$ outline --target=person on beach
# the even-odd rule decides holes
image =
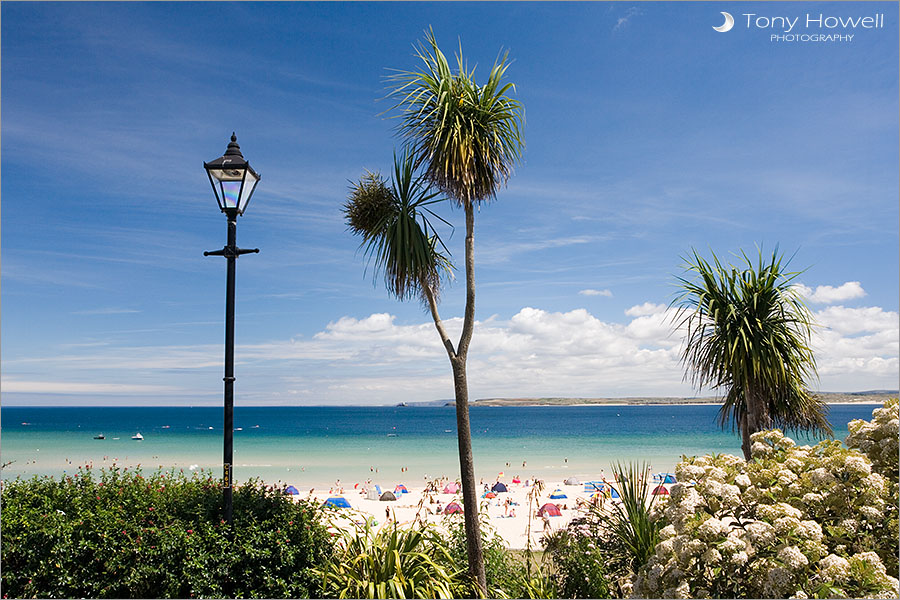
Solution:
[[[386,517],[386,522],[389,522],[390,520],[390,509],[388,508],[385,509]]]
[[[542,516],[544,532],[546,533],[551,531],[550,524],[550,520],[548,515],[545,511]]]

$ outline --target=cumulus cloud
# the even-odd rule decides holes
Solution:
[[[683,332],[673,330],[676,310],[657,303],[648,302],[630,307],[621,322],[607,321],[582,308],[561,313],[527,306],[506,319],[495,316],[476,323],[467,370],[471,398],[563,396],[590,397],[694,395],[695,391],[684,381],[681,354]],[[453,398],[453,383],[447,355],[429,318],[423,314],[416,322],[403,323],[387,312],[360,317],[345,316],[327,324],[313,336],[237,345],[236,354],[242,403],[380,404]],[[188,345],[163,347],[114,347],[84,348],[73,354],[4,361],[3,391],[81,394],[152,394],[163,399],[168,392],[160,383],[194,398],[206,393],[210,404],[220,401],[221,345]],[[821,383],[810,382],[815,390],[850,391],[895,387],[898,370],[898,314],[875,307],[849,308],[834,305],[814,313],[819,324],[812,341]],[[444,321],[452,340],[457,340],[462,324],[458,317]],[[53,373],[60,381],[38,381],[24,373]],[[102,384],[63,383],[91,380]]]
[[[849,281],[837,287],[826,285],[817,286],[814,290],[808,286],[800,284],[795,285],[795,289],[810,302],[818,304],[831,304],[848,300],[864,297],[866,294],[859,281]]]
[[[613,295],[611,291],[607,289],[600,290],[590,289],[579,290],[579,295],[590,296],[597,296],[612,297]]]
[[[638,317],[656,314],[666,311],[666,305],[649,302],[646,302],[642,304],[633,306],[625,311],[626,316]]]

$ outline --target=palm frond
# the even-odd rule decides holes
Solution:
[[[423,299],[426,285],[435,296],[439,295],[443,278],[452,276],[453,266],[447,249],[433,225],[431,219],[447,222],[429,209],[429,205],[441,201],[437,193],[431,193],[423,176],[416,175],[412,158],[407,152],[400,156],[394,155],[394,170],[391,188],[379,174],[367,173],[357,183],[352,185],[349,197],[343,208],[348,228],[363,239],[361,246],[377,274],[382,273],[388,292],[402,300],[416,295]]]
[[[498,57],[484,85],[477,84],[474,79],[475,68],[467,69],[460,47],[455,73],[438,46],[433,31],[429,30],[424,41],[416,47],[416,56],[422,63],[419,71],[399,71],[387,78],[394,86],[388,95],[396,100],[391,110],[396,110],[399,119],[398,132],[415,158],[415,167],[422,167],[427,178],[443,192],[460,204],[489,200],[493,198],[500,186],[506,183],[524,148],[521,128],[524,121],[524,106],[508,94],[515,91],[515,85],[502,81],[509,65],[507,53]]]

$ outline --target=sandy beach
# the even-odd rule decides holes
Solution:
[[[312,498],[318,503],[323,503],[330,497],[344,497],[352,508],[336,508],[331,511],[335,527],[343,529],[352,527],[352,522],[361,522],[368,517],[374,518],[378,527],[395,522],[401,525],[412,525],[418,516],[439,527],[444,523],[444,515],[437,513],[453,501],[461,505],[462,491],[454,493],[425,493],[425,486],[413,487],[406,486],[409,493],[398,493],[396,502],[370,499],[362,484],[357,489],[346,489],[342,495],[339,489],[306,490],[295,496],[294,499]],[[527,545],[527,532],[529,517],[529,493],[533,488],[529,479],[514,484],[510,478],[502,478],[498,480],[506,485],[508,491],[496,493],[495,497],[484,497],[483,490],[479,495],[480,506],[485,509],[491,525],[511,549],[524,549]],[[548,529],[554,531],[566,527],[573,518],[585,511],[584,505],[590,501],[591,492],[585,492],[585,484],[567,485],[562,481],[545,481],[543,490],[531,505],[532,513],[547,503],[555,504],[560,510],[560,515],[549,517]],[[544,532],[545,525],[542,517],[532,514],[531,525],[532,548],[538,549],[542,547],[540,539]],[[550,495],[556,495],[560,491],[567,497],[559,499],[551,499]],[[382,492],[393,491],[394,487],[383,487]],[[495,481],[485,482],[491,488]]]

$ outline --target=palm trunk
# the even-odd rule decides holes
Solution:
[[[741,419],[740,426],[742,437],[742,450],[744,455],[745,461],[749,461],[751,458],[751,450],[750,433],[748,425],[748,420],[746,410]]]
[[[466,371],[467,352],[474,328],[474,299],[475,293],[474,270],[474,210],[471,203],[466,203],[464,207],[466,216],[465,262],[467,295],[463,326],[458,346],[454,349],[438,312],[436,299],[427,281],[421,280],[421,286],[428,302],[435,325],[448,354],[453,372],[456,407],[460,475],[463,493],[466,541],[469,572],[483,594],[487,594],[486,578],[479,518],[478,493],[475,480],[468,405],[468,391]]]
[[[746,404],[746,410],[743,417],[741,426],[742,432],[742,449],[744,453],[745,459],[749,461],[751,457],[751,443],[750,438],[753,434],[771,428],[771,420],[769,416],[766,403],[766,399],[764,394],[752,389],[745,388],[744,395],[744,401]]]
[[[486,579],[479,519],[478,492],[475,480],[468,405],[468,394],[465,362],[457,360],[453,362],[453,370],[455,394],[460,470],[463,494],[465,530],[469,573],[475,580],[482,591],[486,592]]]

